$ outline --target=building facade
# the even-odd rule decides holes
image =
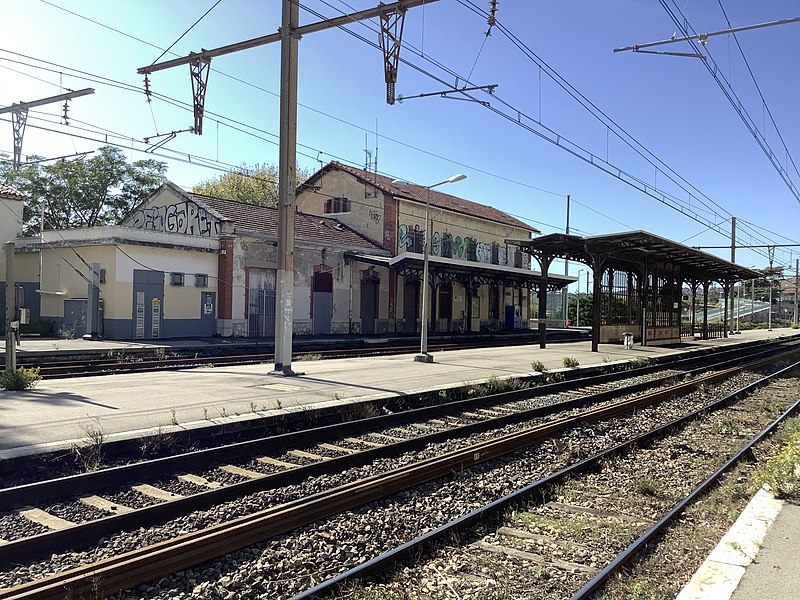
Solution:
[[[531,270],[530,257],[507,243],[508,239],[530,238],[537,229],[497,209],[414,184],[396,181],[381,175],[332,162],[310,177],[298,190],[296,203],[299,210],[305,213],[335,218],[384,248],[389,256],[365,252],[348,252],[347,259],[357,273],[352,291],[360,316],[360,333],[414,333],[421,328],[422,274],[424,264],[425,216],[428,212],[432,232],[429,259],[431,294],[431,332],[472,332],[528,328],[531,291],[539,288],[539,274]],[[575,279],[553,277],[550,284],[559,287]]]

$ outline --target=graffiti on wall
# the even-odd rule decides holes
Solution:
[[[433,231],[430,251],[431,255],[505,266],[515,266],[515,251],[503,245],[479,242],[474,237],[454,235],[446,231],[444,233]],[[399,251],[422,252],[423,248],[424,233],[418,224],[413,225],[401,224],[398,229],[398,243]],[[516,265],[526,269],[530,267],[530,256],[523,253],[519,259],[522,263]]]
[[[135,228],[202,236],[207,237],[218,235],[220,231],[221,223],[219,219],[212,215],[205,209],[190,201],[186,201],[164,206],[150,207],[135,211],[132,215],[132,222],[131,226]]]

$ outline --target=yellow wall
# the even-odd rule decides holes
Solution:
[[[88,284],[84,277],[89,278],[89,269],[70,248],[55,247],[42,249],[42,277],[40,282],[41,298],[41,317],[63,317],[63,299],[80,298],[87,298]],[[115,263],[114,259],[115,251],[114,246],[99,245],[75,248],[85,262],[90,264],[96,261],[107,273],[107,281],[112,281]],[[101,284],[100,289],[102,298],[106,285]]]
[[[356,230],[366,237],[384,246],[384,224],[383,193],[372,187],[359,182],[350,174],[338,170],[334,170],[322,175],[317,183],[320,189],[316,191],[305,190],[297,196],[296,202],[299,212],[329,216]],[[330,197],[345,197],[349,199],[351,210],[347,213],[324,213],[325,201]]]

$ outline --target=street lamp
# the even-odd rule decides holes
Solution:
[[[579,269],[577,277],[578,278],[577,283],[576,306],[576,328],[581,326],[580,325],[580,278],[582,273],[585,269]],[[588,279],[588,272],[587,274],[587,281]]]
[[[434,188],[445,184],[459,182],[467,177],[463,174],[457,174],[443,181],[427,186],[418,186],[426,189],[425,228],[425,234],[423,250],[423,281],[422,314],[421,334],[420,353],[413,358],[415,362],[433,363],[435,359],[427,352],[428,341],[428,315],[430,303],[430,295],[428,282],[429,272],[429,264],[430,244],[431,236],[429,216],[430,196],[430,190]],[[404,180],[397,179],[392,181],[393,184],[409,184]]]

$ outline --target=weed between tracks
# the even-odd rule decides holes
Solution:
[[[105,434],[101,427],[87,425],[82,428],[84,432],[85,436],[83,443],[73,444],[71,448],[75,461],[83,471],[92,471],[100,469],[103,465],[104,461],[104,454]]]

